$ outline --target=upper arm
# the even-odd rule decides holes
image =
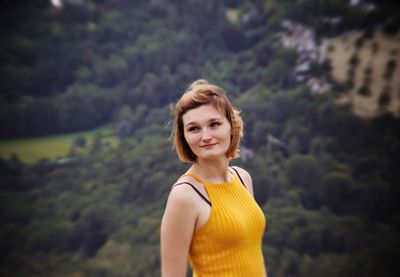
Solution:
[[[171,276],[176,277],[186,276],[190,245],[197,216],[195,206],[190,195],[191,195],[189,189],[185,186],[180,186],[171,190],[167,203],[161,225],[161,258],[162,276],[167,277]]]
[[[251,176],[247,171],[242,168],[235,166],[234,168],[237,170],[244,183],[246,187],[253,196],[254,196],[253,185]]]

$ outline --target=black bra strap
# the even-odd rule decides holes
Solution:
[[[180,182],[182,183],[178,183],[174,185],[173,185],[171,189],[172,189],[176,186],[184,184],[187,184],[191,186],[199,195],[199,196],[211,206],[212,206],[211,202],[197,189],[194,185],[188,182]]]
[[[247,187],[243,181],[240,175],[237,170],[233,167],[231,167],[236,173],[240,181],[247,190]]]

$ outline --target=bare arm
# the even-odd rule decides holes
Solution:
[[[196,209],[193,201],[191,188],[184,186],[178,186],[171,190],[167,203],[161,226],[161,265],[162,277],[185,277],[187,273],[189,250],[192,237],[196,221],[197,215]]]

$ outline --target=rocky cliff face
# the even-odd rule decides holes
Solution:
[[[331,69],[331,76],[336,81],[347,85],[348,91],[339,98],[337,102],[342,105],[349,105],[354,113],[364,118],[371,118],[388,112],[399,118],[400,114],[400,35],[390,36],[386,35],[378,27],[376,30],[363,32],[353,31],[336,38],[324,40],[321,47],[321,52],[320,61],[328,63]]]

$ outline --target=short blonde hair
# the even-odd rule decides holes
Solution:
[[[210,84],[205,80],[201,79],[193,82],[179,100],[174,107],[172,113],[174,117],[174,122],[171,136],[174,147],[180,160],[184,162],[195,162],[197,157],[190,148],[184,136],[183,120],[182,117],[188,111],[204,105],[211,105],[225,115],[231,126],[231,142],[226,154],[229,159],[233,159],[239,157],[239,149],[240,141],[243,135],[243,122],[239,112],[231,103],[223,89],[217,86]]]

